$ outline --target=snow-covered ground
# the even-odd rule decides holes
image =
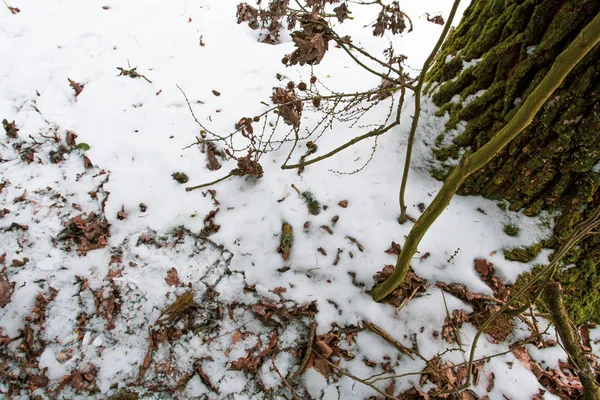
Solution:
[[[320,66],[285,67],[280,60],[294,49],[289,34],[284,32],[279,45],[259,43],[259,33],[236,21],[236,0],[140,1],[13,0],[7,4],[21,12],[0,9],[0,118],[18,129],[16,139],[0,133],[0,251],[3,268],[0,285],[12,294],[0,311],[0,391],[19,399],[35,394],[51,398],[108,397],[125,389],[162,398],[269,398],[273,396],[332,399],[365,398],[383,394],[343,373],[366,379],[392,398],[411,390],[417,395],[460,383],[476,328],[468,322],[452,331],[446,321],[451,316],[474,308],[437,284],[462,284],[468,292],[496,295],[473,266],[476,258],[490,261],[500,282],[509,284],[535,264],[548,262],[546,251],[528,265],[504,260],[502,249],[533,244],[551,232],[551,217],[529,218],[500,210],[494,202],[475,197],[456,197],[422,241],[412,267],[423,280],[408,303],[400,307],[373,302],[367,291],[373,287],[373,276],[396,259],[388,250],[394,240],[401,245],[413,224],[398,225],[398,191],[414,103],[407,91],[402,123],[377,141],[373,159],[359,172],[372,153],[374,142],[368,139],[298,173],[280,169],[293,145],[289,141],[259,158],[265,174],[261,179],[234,177],[207,188],[186,192],[183,187],[214,181],[237,166],[231,157],[218,171],[207,168],[207,154],[195,143],[201,131],[190,111],[184,92],[197,120],[210,131],[226,137],[241,118],[259,115],[270,107],[273,87],[317,78],[316,88],[350,92],[369,90],[382,82],[332,45]],[[559,387],[563,394],[577,387],[565,366],[566,358],[551,327],[536,342],[510,347],[532,335],[529,325],[518,319],[510,336],[499,344],[487,335],[477,344],[476,359],[505,353],[477,364],[474,384],[462,398],[557,399],[548,389]],[[412,19],[414,31],[395,37],[374,38],[364,26],[376,19],[377,7],[349,4],[355,18],[339,26],[340,35],[351,34],[353,42],[378,56],[391,44],[406,57],[406,70],[415,78],[443,28],[427,20],[427,14],[447,16],[452,2],[406,0],[401,7]],[[425,100],[407,193],[410,216],[419,217],[419,204],[428,205],[441,184],[429,176],[429,145],[443,129],[444,119],[432,117],[436,107]],[[336,120],[316,142],[318,156],[369,130],[366,126],[384,120],[397,94],[372,108],[356,126]],[[278,250],[284,222],[293,228],[291,251],[286,260]],[[312,215],[296,189],[311,192],[323,207],[319,215]],[[374,323],[411,352],[409,357],[367,327]],[[265,141],[277,116],[271,113],[253,125],[257,136],[266,121]],[[315,349],[299,377],[290,378],[302,363],[311,339]],[[319,112],[304,112],[303,128],[318,124]],[[272,140],[280,140],[290,131],[281,121]],[[502,233],[508,223],[521,229],[518,238]],[[598,355],[599,330],[590,331],[591,346]],[[238,134],[232,140],[233,147],[244,147],[249,140]],[[306,151],[305,141],[294,150],[292,164]],[[179,172],[189,176],[189,183],[179,184],[172,175]],[[549,324],[537,319],[542,332]],[[139,77],[123,75],[135,69]]]

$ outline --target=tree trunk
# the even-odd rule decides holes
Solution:
[[[427,78],[426,92],[440,108],[439,117],[449,112],[450,118],[445,131],[437,137],[433,153],[441,162],[458,158],[463,150],[469,152],[479,149],[515,114],[522,102],[545,76],[556,57],[600,11],[600,0],[473,0],[458,27],[445,44]],[[563,84],[545,104],[532,123],[503,151],[481,170],[469,177],[460,190],[460,194],[482,195],[488,198],[508,201],[510,210],[523,210],[526,215],[536,215],[543,210],[559,212],[553,238],[530,248],[505,251],[506,258],[529,262],[543,247],[553,247],[570,233],[574,225],[585,218],[589,205],[600,205],[600,54],[600,46],[596,46],[574,69]],[[591,321],[600,322],[600,234],[587,239],[567,257],[566,263],[576,266],[560,273],[560,280],[564,286],[567,309],[576,324]],[[443,179],[448,170],[436,169],[431,174]],[[455,135],[460,121],[465,121],[459,129],[462,133]],[[446,134],[454,139],[447,146]]]

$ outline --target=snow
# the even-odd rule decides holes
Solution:
[[[69,130],[90,150],[71,150],[59,164],[50,163],[51,139],[35,152],[43,164],[23,162],[11,139],[2,134],[0,179],[9,183],[0,193],[1,203],[11,211],[0,220],[3,230],[15,223],[28,226],[28,231],[5,230],[0,246],[8,261],[30,259],[22,268],[9,266],[5,273],[15,286],[10,302],[0,310],[0,332],[10,338],[14,349],[41,292],[47,297],[56,290],[45,311],[44,331],[38,333],[46,345],[38,361],[54,389],[65,376],[94,367],[98,392],[85,397],[105,398],[137,379],[148,350],[150,333],[164,310],[191,288],[204,332],[186,331],[184,321],[174,327],[186,332],[179,338],[157,344],[146,379],[169,388],[199,364],[218,394],[196,372],[179,392],[185,398],[264,398],[261,386],[286,391],[268,356],[258,371],[260,384],[246,372],[230,369],[232,362],[249,355],[249,348],[268,345],[271,331],[249,309],[261,299],[286,307],[316,302],[317,336],[332,329],[372,321],[409,349],[415,334],[420,354],[429,359],[454,346],[435,336],[453,310],[472,311],[472,307],[451,295],[435,287],[435,282],[464,284],[469,291],[493,295],[472,266],[475,258],[489,259],[503,283],[512,283],[535,264],[548,262],[548,250],[527,265],[504,260],[501,249],[534,244],[552,232],[551,216],[525,218],[522,214],[501,211],[494,202],[475,197],[455,197],[424,238],[412,265],[416,274],[431,283],[426,292],[414,298],[400,311],[389,305],[374,303],[365,291],[373,286],[373,276],[396,257],[385,253],[393,240],[401,244],[413,224],[398,225],[398,192],[414,101],[408,91],[401,125],[378,139],[376,155],[360,173],[342,174],[362,167],[371,154],[373,140],[367,140],[297,174],[296,170],[280,170],[292,144],[261,157],[266,176],[258,180],[234,177],[213,186],[219,205],[199,190],[187,193],[172,177],[173,172],[186,172],[193,186],[219,178],[236,166],[231,159],[218,171],[210,171],[195,139],[200,133],[179,86],[186,93],[196,118],[213,132],[227,135],[240,118],[265,112],[274,86],[285,85],[276,75],[307,82],[313,73],[330,90],[361,91],[376,87],[382,79],[364,72],[341,49],[331,48],[320,66],[285,68],[279,60],[294,49],[288,33],[283,35],[281,44],[271,46],[257,42],[258,33],[235,21],[235,0],[84,2],[72,0],[13,1],[22,11],[14,16],[4,8],[0,14],[0,51],[7,56],[0,59],[0,118],[16,122],[24,148],[54,132],[64,142]],[[372,23],[378,12],[376,6],[354,14],[355,20],[338,26],[340,35],[352,34],[355,43],[379,55],[391,43],[407,57],[406,70],[416,77],[443,27],[426,21],[425,13],[448,15],[450,3],[407,0],[401,4],[414,23],[414,32],[378,40],[360,26]],[[436,107],[425,98],[406,198],[410,216],[419,217],[418,203],[429,204],[442,184],[429,177],[429,150],[447,119],[433,117]],[[381,372],[386,355],[398,362],[395,374],[423,371],[425,362],[403,357],[375,333],[361,331],[350,346],[355,358],[340,365],[359,377]],[[484,376],[494,373],[496,384],[489,398],[529,399],[543,386],[509,353],[485,363]],[[104,214],[111,226],[107,247],[80,254],[56,240],[71,218],[92,212]],[[343,375],[337,383],[309,367],[297,382],[314,398],[366,398],[375,391]],[[297,346],[307,339],[307,317],[280,322],[278,341],[283,350],[273,358],[284,377],[298,368]],[[354,126],[337,121],[319,140],[318,156],[367,131],[363,127],[383,120],[389,111],[389,100],[385,100]],[[284,220],[294,227],[294,240],[290,258],[284,261],[277,251]],[[536,350],[529,345],[532,358],[553,367],[567,356],[558,348]],[[290,185],[312,192],[325,209],[317,217],[308,214],[304,200]],[[219,207],[214,220],[221,228],[206,241],[198,237],[207,214]],[[508,343],[495,344],[482,337],[475,356],[487,356],[508,350]],[[396,379],[396,391],[419,385],[419,375]],[[476,329],[468,323],[459,330],[466,352]],[[117,67],[136,70],[151,81],[120,76]],[[456,363],[465,362],[465,354],[455,350],[442,356]],[[506,223],[520,227],[516,239],[501,232]],[[171,286],[164,280],[174,267],[181,283]],[[314,125],[319,115],[306,111],[303,124]],[[85,86],[76,98],[67,78]],[[113,317],[102,316],[112,298],[116,303]],[[69,398],[79,394],[68,385],[61,392]],[[473,390],[485,396],[485,381]],[[280,127],[274,139],[281,140],[287,131]],[[234,138],[237,148],[246,145],[245,138]],[[237,342],[232,339],[237,331],[248,335]],[[95,165],[84,169],[84,154]],[[365,364],[364,359],[379,363],[375,370]],[[179,369],[170,375],[157,367]],[[293,161],[306,150],[299,145]],[[89,191],[98,191],[98,199],[90,198]],[[150,235],[161,247],[144,240]],[[0,379],[0,390],[7,391],[7,384]],[[218,303],[208,300],[217,291]],[[26,201],[15,202],[26,191]],[[240,304],[229,313],[227,305]],[[347,199],[347,209],[337,204]],[[308,233],[302,228],[310,220]]]

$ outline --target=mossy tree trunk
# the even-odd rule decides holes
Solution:
[[[482,147],[516,112],[522,102],[546,75],[556,57],[600,11],[600,0],[473,0],[458,27],[448,39],[427,78],[426,92],[440,108],[439,115],[450,114],[445,133],[440,133],[433,149],[434,156],[441,161],[459,157],[461,150],[474,151]],[[543,244],[552,247],[569,234],[573,226],[585,218],[587,211],[600,203],[600,70],[600,46],[596,46],[574,69],[561,86],[545,104],[532,123],[503,151],[482,169],[467,179],[459,193],[464,194],[482,195],[488,198],[508,201],[510,210],[523,210],[525,214],[533,216],[543,210],[558,211],[554,237]],[[591,321],[600,322],[600,234],[585,240],[567,259],[567,263],[577,265],[560,274],[569,313],[576,323]],[[450,145],[443,137],[458,127],[461,121],[467,122],[463,132],[454,137]],[[534,255],[532,251],[511,252],[522,259]],[[438,177],[446,171],[434,171]]]

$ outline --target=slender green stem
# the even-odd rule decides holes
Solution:
[[[421,240],[429,228],[449,204],[452,198],[467,177],[484,166],[515,138],[518,134],[530,124],[537,113],[546,101],[560,85],[572,69],[600,40],[600,14],[598,14],[580,33],[570,45],[557,57],[550,70],[540,83],[524,102],[512,119],[481,148],[473,154],[464,156],[457,167],[455,167],[434,199],[412,228],[400,253],[393,273],[387,280],[373,289],[372,296],[375,301],[380,301],[388,295],[402,283],[409,269],[411,260]]]
[[[186,187],[185,190],[188,192],[197,189],[210,186],[225,180],[232,176],[232,175],[230,172],[229,174],[223,177],[211,182],[195,186],[190,187]]]
[[[357,137],[349,141],[324,155],[315,158],[310,160],[306,160],[302,162],[297,164],[287,165],[285,164],[281,166],[281,169],[293,169],[298,168],[312,164],[323,160],[330,157],[339,152],[349,147],[358,142],[370,137],[382,135],[399,124],[395,121],[383,128],[378,128],[371,131],[363,135]]]
[[[437,42],[429,56],[426,60],[422,68],[417,86],[414,90],[415,94],[415,109],[410,132],[408,139],[404,168],[399,196],[400,212],[399,223],[404,224],[407,220],[406,213],[407,207],[405,203],[405,194],[408,178],[415,135],[420,116],[421,108],[421,93],[427,71],[430,65],[433,61],[446,37],[461,0],[455,0],[447,21],[441,34]]]

